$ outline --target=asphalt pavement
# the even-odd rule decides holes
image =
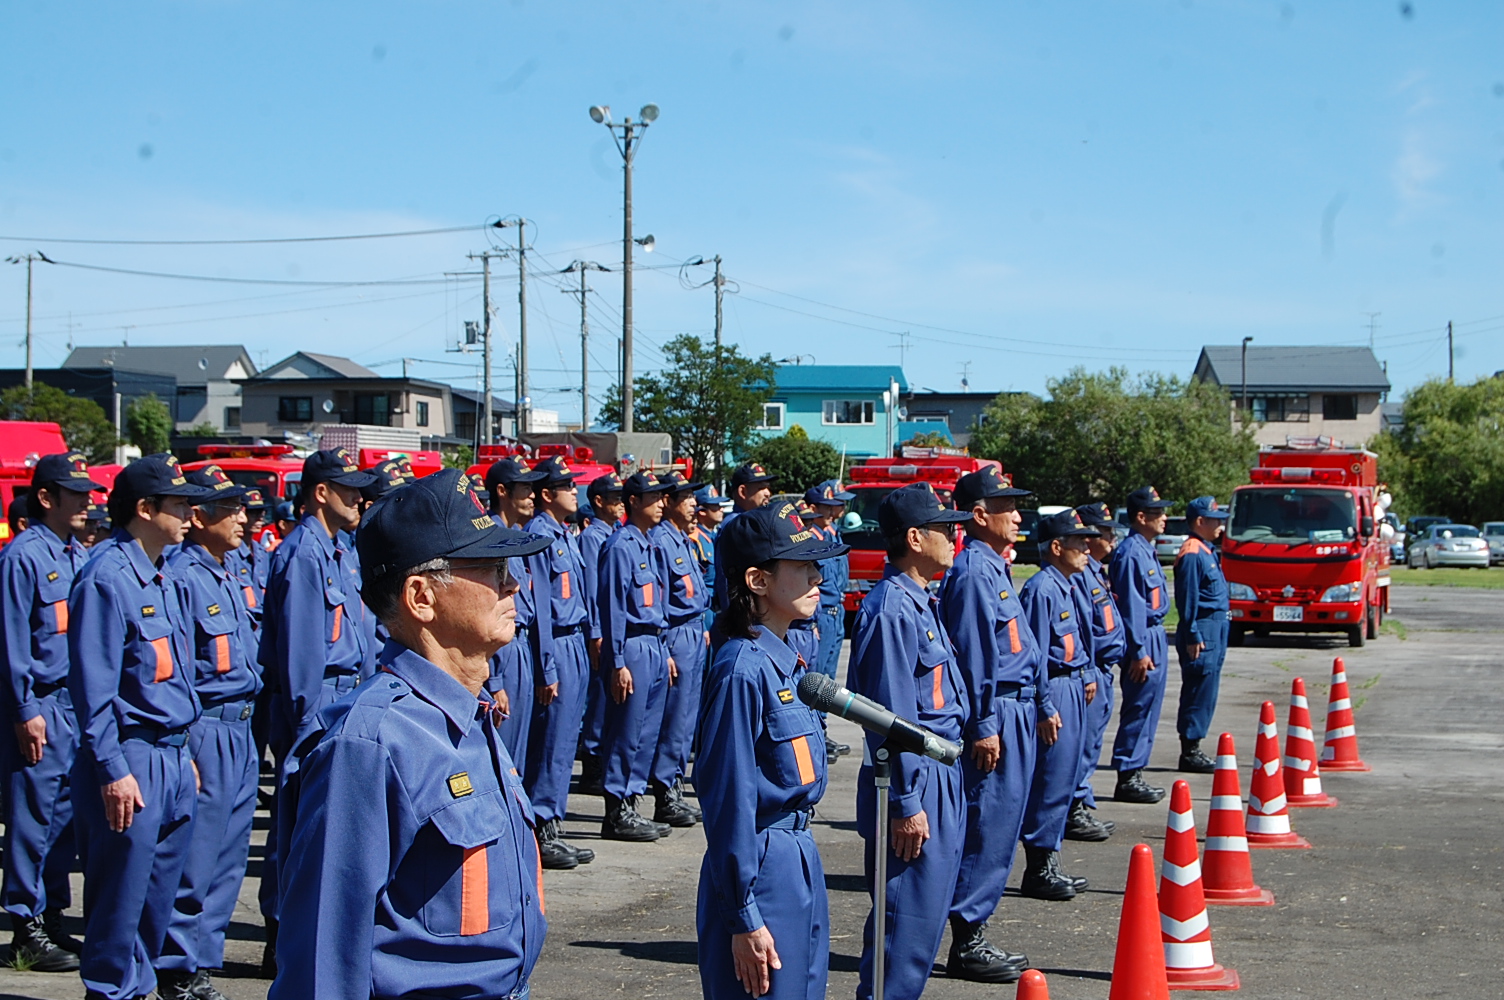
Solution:
[[[1276,907],[1209,909],[1217,961],[1240,972],[1243,998],[1263,1000],[1296,996],[1387,998],[1498,998],[1504,993],[1504,797],[1498,777],[1504,750],[1504,591],[1396,587],[1387,634],[1359,650],[1339,638],[1279,636],[1229,651],[1214,729],[1236,736],[1246,796],[1259,703],[1274,701],[1283,737],[1291,677],[1304,676],[1319,733],[1333,656],[1345,658],[1362,752],[1373,773],[1323,775],[1325,790],[1341,799],[1336,809],[1292,809],[1294,828],[1314,844],[1312,851],[1253,851],[1255,880],[1276,894]],[[649,845],[599,843],[600,799],[573,798],[566,832],[597,850],[597,861],[574,871],[545,873],[549,939],[532,983],[536,998],[698,997],[694,900],[705,839],[698,827]],[[1102,816],[1118,821],[1117,833],[1105,844],[1066,843],[1064,868],[1091,881],[1091,889],[1070,902],[1041,902],[1006,894],[992,923],[993,942],[1027,955],[1047,975],[1054,1000],[1107,997],[1129,851],[1142,841],[1161,854],[1167,807],[1112,804],[1112,774],[1097,777]],[[853,997],[863,926],[869,907],[854,819],[855,754],[836,764],[814,827],[827,874],[832,922],[830,997]],[[219,987],[234,1000],[261,1000],[269,984],[256,977],[261,933],[254,876],[245,882]],[[0,971],[0,998],[75,999],[83,994],[77,976]],[[1149,780],[1169,787],[1178,750],[1173,723],[1179,672],[1173,668]],[[1012,997],[1014,989],[948,981],[942,970],[947,934],[926,998]],[[1189,775],[1198,829],[1204,834],[1211,776]],[[856,728],[834,719],[837,738],[856,745]],[[81,934],[80,907],[73,907],[69,926]],[[259,847],[253,847],[252,876],[259,875]],[[258,814],[257,845],[264,836],[265,814]]]

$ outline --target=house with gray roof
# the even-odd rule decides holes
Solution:
[[[114,369],[120,371],[170,377],[176,381],[175,392],[162,400],[169,405],[178,433],[205,424],[212,425],[219,434],[240,434],[241,392],[239,381],[257,375],[257,368],[245,348],[238,345],[122,346],[82,346],[74,348],[61,366],[65,369],[83,370]]]
[[[1246,419],[1254,428],[1256,440],[1262,445],[1284,444],[1288,437],[1330,436],[1348,445],[1363,446],[1384,427],[1381,406],[1391,387],[1383,368],[1369,347],[1249,345],[1245,360],[1242,345],[1204,345],[1192,377],[1222,386],[1232,394],[1231,420],[1235,426]]]

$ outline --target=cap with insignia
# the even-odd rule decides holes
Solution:
[[[968,509],[974,506],[979,500],[996,497],[1019,497],[1032,495],[1032,491],[1014,486],[1010,475],[1003,473],[998,465],[990,465],[961,477],[957,482],[954,492],[954,498],[957,508]]]
[[[345,448],[318,450],[305,458],[302,474],[302,490],[307,493],[320,483],[333,483],[358,489],[376,482],[377,477],[374,473],[360,470]]]
[[[882,499],[878,509],[878,525],[884,537],[895,538],[905,533],[908,529],[933,524],[950,524],[971,521],[973,516],[970,509],[962,511],[943,507],[928,482],[917,482],[894,490]]]
[[[195,504],[214,497],[214,489],[188,482],[175,457],[165,452],[136,459],[125,467],[116,478],[113,494],[123,499],[127,509],[134,509],[135,503],[141,499],[156,496],[181,496]]]
[[[1037,539],[1042,547],[1054,539],[1070,537],[1096,537],[1098,533],[1096,529],[1085,525],[1076,509],[1069,509],[1040,519],[1037,529]]]
[[[610,471],[589,482],[587,489],[587,496],[592,500],[611,493],[621,493],[624,485],[620,476],[614,471]]]
[[[767,473],[761,465],[756,463],[748,463],[737,467],[732,474],[730,482],[730,489],[734,492],[739,486],[771,482],[776,478]]]
[[[49,485],[76,492],[88,492],[107,488],[91,479],[85,457],[78,451],[44,456],[36,462],[32,475],[33,486]]]
[[[1111,527],[1116,523],[1111,509],[1105,502],[1095,502],[1081,505],[1075,508],[1084,523],[1093,527]]]
[[[210,464],[185,475],[190,484],[207,488],[212,491],[212,495],[200,503],[234,500],[242,500],[252,491],[250,487],[238,485],[217,464]]]
[[[1172,506],[1172,501],[1162,499],[1155,488],[1151,485],[1142,487],[1131,492],[1127,498],[1127,508],[1131,514],[1140,511],[1160,510]]]

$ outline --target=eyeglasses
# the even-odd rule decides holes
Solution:
[[[509,570],[509,564],[506,558],[494,561],[488,560],[474,562],[468,564],[457,562],[450,566],[454,571],[468,572],[480,571],[494,568],[498,588],[504,590],[513,584],[513,579]]]
[[[217,517],[232,516],[236,513],[246,509],[244,504],[231,501],[222,501],[197,505],[197,509],[210,516]]]
[[[954,540],[956,533],[956,524],[952,522],[940,522],[942,523],[927,524],[922,526],[924,530],[939,534],[948,539]]]

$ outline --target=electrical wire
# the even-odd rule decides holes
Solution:
[[[127,275],[192,281],[260,285],[327,287],[356,287],[442,284],[451,279],[446,277],[436,278],[408,278],[356,281],[313,281],[289,279],[264,279],[181,274],[118,268],[58,260],[49,260],[54,265],[93,271]]]
[[[467,226],[367,234],[282,238],[190,240],[138,240],[65,238],[0,235],[0,241],[81,245],[153,246],[193,246],[293,244],[427,236],[484,230],[486,226],[478,225]]]

